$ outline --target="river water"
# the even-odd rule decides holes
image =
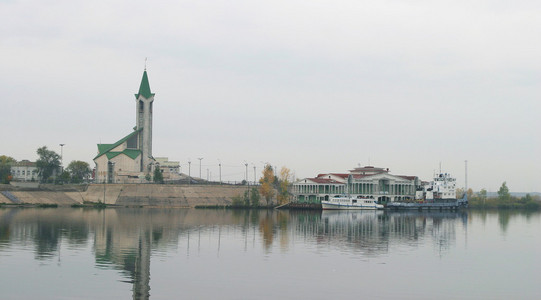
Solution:
[[[475,212],[435,212],[431,213],[370,211],[348,212],[180,209],[109,209],[55,208],[47,209],[0,208],[0,299],[330,299],[541,299],[541,214],[511,211]]]

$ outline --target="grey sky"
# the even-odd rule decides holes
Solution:
[[[311,177],[324,172],[344,172],[360,164],[387,167],[395,174],[416,175],[427,181],[440,166],[464,182],[464,159],[469,161],[469,184],[475,191],[484,188],[494,192],[505,180],[512,191],[540,191],[541,170],[540,101],[541,3],[536,1],[208,1],[13,1],[0,1],[0,45],[2,105],[0,153],[19,159],[36,160],[35,150],[43,144],[60,153],[59,143],[64,143],[64,162],[84,160],[92,164],[99,142],[111,143],[130,133],[135,124],[134,95],[138,89],[146,58],[151,89],[156,94],[154,110],[154,155],[181,161],[183,171],[187,173],[187,160],[192,159],[192,175],[199,175],[197,157],[203,157],[203,178],[208,168],[215,180],[218,175],[218,158],[223,164],[223,180],[244,179],[244,161],[249,163],[249,179],[253,180],[253,163],[257,168],[258,177],[264,162],[291,168],[299,178]]]

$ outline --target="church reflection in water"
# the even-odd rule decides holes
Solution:
[[[238,247],[245,251],[256,248],[269,251],[275,248],[285,251],[293,249],[299,240],[320,247],[337,247],[346,249],[351,253],[370,257],[388,253],[394,244],[414,244],[418,239],[432,238],[442,252],[456,241],[456,229],[467,226],[468,214],[464,212],[439,212],[431,213],[409,212],[359,211],[328,212],[312,211],[164,209],[151,209],[129,208],[100,210],[67,208],[47,209],[0,209],[0,253],[2,246],[17,242],[34,247],[35,260],[60,259],[60,245],[67,243],[72,248],[92,246],[97,268],[120,270],[126,282],[132,284],[132,299],[149,299],[151,292],[151,257],[154,252],[185,246],[187,251],[202,251],[201,247],[214,247],[219,252],[222,241],[234,236],[228,243],[244,243]],[[202,235],[206,241],[213,240],[210,244],[201,245]]]

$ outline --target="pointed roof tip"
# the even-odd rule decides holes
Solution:
[[[141,82],[140,86],[139,91],[135,96],[137,98],[139,98],[139,96],[143,96],[144,98],[148,99],[154,95],[151,91],[148,79],[147,71],[146,70],[146,65],[145,68]]]

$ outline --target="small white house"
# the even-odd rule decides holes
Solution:
[[[11,174],[14,181],[39,181],[39,171],[36,165],[36,162],[32,162],[27,160],[22,160],[22,161],[11,164]]]

